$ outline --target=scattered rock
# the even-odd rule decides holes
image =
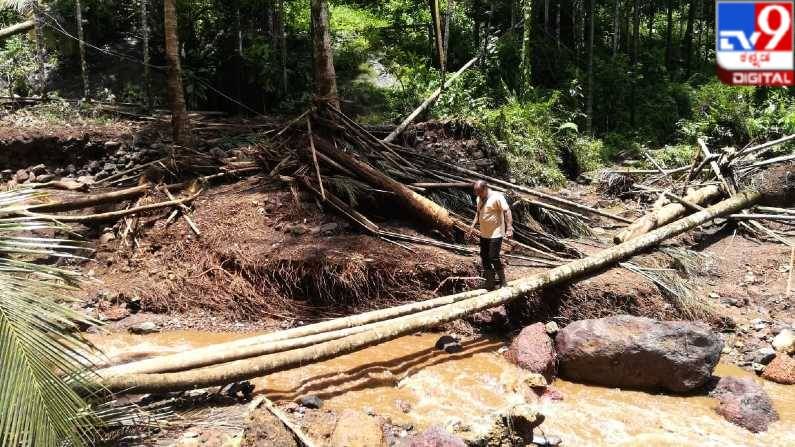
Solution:
[[[529,371],[541,374],[549,381],[556,375],[556,356],[552,340],[547,333],[544,324],[540,323],[536,323],[522,329],[518,335],[513,339],[508,350],[505,355],[508,360]]]
[[[772,342],[773,348],[778,352],[783,352],[789,354],[795,353],[795,333],[790,329],[783,329],[775,336]]]
[[[104,143],[105,148],[108,149],[113,149],[118,148],[121,144],[120,142],[109,140]]]
[[[439,427],[431,427],[424,431],[407,439],[403,445],[405,447],[467,447],[464,441],[454,436],[445,430]]]
[[[562,440],[560,437],[552,435],[544,435],[534,434],[531,443],[536,446],[542,447],[553,446],[557,446],[562,444]]]
[[[779,417],[769,397],[762,387],[752,379],[746,378],[725,377],[720,379],[710,394],[719,400],[719,405],[715,411],[729,421],[754,433],[766,431],[770,423],[777,421]]]
[[[41,183],[45,183],[51,181],[55,178],[55,175],[51,174],[45,174],[47,173],[39,175],[36,177],[36,182]]]
[[[776,356],[776,351],[772,348],[768,347],[764,347],[756,351],[752,361],[754,363],[765,365],[769,364]]]
[[[488,330],[498,330],[507,328],[509,322],[507,309],[503,304],[489,309],[485,309],[470,316],[468,319],[472,324],[480,328]]]
[[[115,234],[111,232],[106,232],[101,235],[99,239],[99,244],[102,245],[106,245],[111,241],[115,239]]]
[[[153,322],[147,321],[129,327],[128,331],[134,334],[147,334],[159,332],[161,331],[161,328]]]
[[[306,395],[300,397],[297,402],[302,406],[307,408],[314,409],[320,409],[323,405],[323,400],[316,395]]]
[[[21,169],[16,172],[14,179],[15,179],[17,183],[23,183],[28,180],[30,176],[28,172],[23,169]]]
[[[298,447],[299,444],[296,442],[292,434],[279,419],[274,416],[270,411],[263,407],[259,407],[251,411],[247,418],[246,425],[243,432],[243,438],[241,442],[241,447]]]
[[[39,164],[29,168],[28,171],[33,174],[38,175],[46,173],[47,170],[45,165],[43,164]]]
[[[435,344],[435,349],[443,351],[449,354],[456,353],[462,351],[462,347],[459,340],[455,337],[449,335],[445,335],[440,337]]]
[[[348,409],[342,412],[337,421],[329,443],[330,447],[372,447],[387,446],[381,425],[372,417],[353,410]]]
[[[778,383],[789,385],[795,385],[795,359],[785,354],[778,354],[767,366],[763,372],[762,377],[768,380]]]
[[[645,389],[664,389],[675,392],[687,392],[704,385],[710,377],[719,359],[723,344],[706,324],[682,321],[658,321],[647,318],[622,315],[607,318],[584,320],[571,323],[559,332],[555,340],[561,376],[573,380],[593,383],[605,386]]]
[[[532,405],[526,404],[522,404],[505,409],[498,414],[492,426],[483,439],[474,439],[472,445],[503,446],[525,445],[533,439],[533,429],[541,424],[544,420],[544,416],[539,413]]]
[[[559,330],[559,326],[555,321],[551,321],[545,324],[545,329],[548,335],[554,336]]]

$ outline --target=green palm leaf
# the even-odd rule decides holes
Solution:
[[[73,251],[80,246],[71,241],[56,238],[36,237],[32,232],[65,229],[57,224],[26,218],[10,217],[8,210],[31,197],[31,192],[22,190],[0,194],[0,251],[0,446],[28,446],[87,445],[93,437],[98,421],[84,397],[96,389],[91,371],[90,345],[80,334],[78,326],[94,322],[65,305],[69,300],[64,293],[76,285],[77,275],[73,272],[35,263],[44,256],[74,256]]]

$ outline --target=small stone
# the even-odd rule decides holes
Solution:
[[[30,172],[37,175],[46,173],[46,166],[43,164],[38,164],[28,169]]]
[[[709,297],[715,299],[719,299],[721,295],[716,292],[710,292],[709,295]]]
[[[28,172],[23,169],[21,169],[17,171],[15,175],[15,179],[18,183],[22,183],[28,180],[30,176]]]
[[[106,232],[101,235],[99,239],[99,243],[102,245],[106,245],[107,244],[111,241],[115,239],[115,237],[114,233],[110,232]]]
[[[113,149],[118,148],[121,144],[120,142],[109,140],[104,143],[105,148],[108,149]]]
[[[41,183],[45,183],[50,181],[54,179],[56,177],[52,174],[45,174],[47,173],[39,175],[36,177],[36,182]]]
[[[523,379],[525,384],[531,388],[544,388],[548,386],[548,382],[544,376],[540,374],[536,373],[530,373]]]
[[[768,364],[774,359],[776,355],[776,351],[769,347],[765,347],[756,351],[753,360],[754,363],[758,363],[764,365]]]
[[[790,354],[795,352],[795,332],[790,329],[783,329],[775,336],[772,342],[773,348],[778,352],[782,352]]]
[[[320,409],[323,405],[323,400],[316,395],[307,395],[301,396],[298,400],[298,402],[301,406],[312,409]]]
[[[435,344],[435,348],[450,354],[459,352],[463,349],[458,339],[449,335],[445,335],[440,337]]]
[[[545,329],[547,333],[547,334],[552,335],[556,334],[559,330],[559,328],[558,324],[554,321],[550,321],[545,324]]]
[[[93,176],[87,175],[82,175],[77,178],[77,181],[84,184],[91,185],[95,183],[95,179]]]
[[[761,375],[764,371],[766,367],[762,364],[753,362],[751,365],[752,370],[758,375]]]
[[[153,322],[147,321],[148,322],[143,322],[132,326],[128,328],[128,331],[134,334],[138,334],[140,335],[153,333],[160,332],[161,328]]]

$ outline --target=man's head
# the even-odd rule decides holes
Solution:
[[[486,182],[482,180],[479,180],[473,183],[473,190],[476,196],[481,197],[479,198],[484,199],[488,196],[489,187]]]

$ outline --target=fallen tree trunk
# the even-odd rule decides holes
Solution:
[[[464,72],[478,61],[479,57],[478,55],[470,60],[450,77],[443,85],[443,88],[438,88],[432,92],[430,96],[428,97],[384,139],[382,141],[386,143],[391,143],[422,113],[432,104],[436,101],[441,94],[443,89],[449,88],[456,79],[461,76]]]
[[[0,29],[0,40],[2,40],[17,34],[31,30],[35,26],[35,21],[31,19],[26,21],[15,24],[2,29]]]
[[[711,207],[622,244],[606,249],[596,254],[535,275],[511,282],[507,287],[455,303],[397,318],[372,330],[316,345],[281,353],[246,359],[206,368],[175,373],[157,374],[138,374],[104,377],[101,383],[110,390],[139,393],[172,391],[227,384],[260,376],[349,353],[366,347],[460,318],[469,314],[502,304],[547,286],[560,284],[603,269],[717,217],[735,212],[750,206],[762,198],[762,194],[754,190],[738,194]]]
[[[332,146],[324,138],[315,138],[316,148],[336,162],[355,173],[371,185],[377,188],[393,192],[402,203],[418,218],[435,228],[444,232],[450,232],[455,225],[447,210],[425,197],[413,191],[401,183],[380,172],[369,165]]]
[[[614,243],[618,244],[629,240],[675,220],[688,212],[688,207],[679,202],[666,205],[643,216],[616,234],[613,239]],[[684,197],[683,200],[694,205],[702,205],[712,199],[720,196],[721,192],[721,188],[717,185],[710,185],[705,187],[691,192]]]
[[[339,333],[351,328],[356,328],[453,303],[486,293],[484,288],[451,295],[363,313],[258,336],[250,337],[196,349],[185,352],[156,357],[102,369],[97,372],[100,376],[108,376],[138,373],[156,373],[186,370],[265,354],[269,352],[282,352],[275,348],[279,342],[301,340],[305,341],[319,334]],[[312,341],[303,347],[320,342]],[[342,338],[340,336],[325,339]],[[292,348],[298,347],[303,341]]]
[[[195,199],[200,194],[201,190],[192,196],[180,199],[174,199],[167,201],[120,210],[96,214],[63,216],[59,215],[48,215],[35,213],[24,211],[21,213],[27,216],[39,219],[56,221],[61,222],[86,222],[110,220],[129,215],[166,207],[183,205]],[[194,231],[199,231],[194,228]]]

